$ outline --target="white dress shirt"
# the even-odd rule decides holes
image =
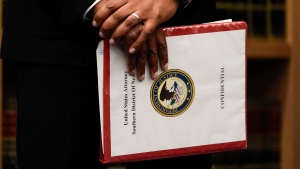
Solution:
[[[83,14],[83,20],[85,21],[92,20],[89,18],[87,18],[87,15],[92,8],[98,3],[102,0],[95,0],[95,1]]]

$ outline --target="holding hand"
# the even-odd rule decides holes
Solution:
[[[158,62],[160,63],[160,67],[164,71],[168,69],[168,57],[167,44],[165,36],[163,31],[161,27],[157,27],[157,28],[149,37],[147,41],[142,44],[140,49],[136,53],[132,54],[127,51],[134,42],[142,30],[142,25],[139,24],[129,31],[121,41],[121,43],[125,46],[125,50],[127,59],[127,65],[129,74],[132,75],[136,74],[139,81],[143,81],[145,77],[145,73],[146,61],[148,64],[149,70],[151,78],[154,79],[158,76]]]
[[[129,47],[127,46],[129,54],[133,54],[141,48],[149,37],[154,33],[156,29],[161,23],[166,21],[170,19],[175,13],[179,5],[178,0],[103,0],[95,6],[93,12],[94,10],[93,26],[100,27],[99,35],[103,38],[109,38],[112,45],[117,43],[134,27],[139,24],[143,25],[140,34],[137,36],[135,41]]]

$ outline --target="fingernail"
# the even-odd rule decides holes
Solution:
[[[143,81],[145,78],[145,74],[143,74],[142,76],[141,74],[140,81]]]
[[[132,70],[131,73],[131,75],[135,75],[135,70]]]
[[[94,20],[93,19],[92,25],[95,27],[99,26],[98,25],[96,21]]]
[[[168,70],[168,63],[166,63],[164,67],[164,71]]]
[[[153,78],[156,79],[158,76],[158,72],[156,72],[153,74]]]
[[[110,45],[114,45],[115,43],[116,42],[112,39],[109,40]]]
[[[101,32],[100,31],[99,35],[101,38],[105,38],[104,34]]]
[[[133,54],[137,51],[133,48],[131,48],[129,51],[130,54]]]

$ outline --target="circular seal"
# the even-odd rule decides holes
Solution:
[[[152,105],[157,112],[163,116],[172,117],[180,115],[188,109],[192,102],[194,97],[194,84],[190,76],[185,72],[181,70],[177,69],[170,69],[160,74],[155,80],[152,85],[150,93],[150,98]]]

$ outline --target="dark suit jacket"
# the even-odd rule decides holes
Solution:
[[[95,58],[95,52],[98,42],[101,40],[98,35],[98,29],[92,27],[90,22],[83,22],[82,17],[83,13],[95,0],[8,0],[6,8],[4,27],[2,42],[2,58],[16,61],[20,61],[36,63],[57,64],[78,65],[96,65]],[[201,23],[215,20],[215,0],[193,0],[187,8],[180,7],[175,16],[169,21],[163,24],[164,26],[183,25]]]

